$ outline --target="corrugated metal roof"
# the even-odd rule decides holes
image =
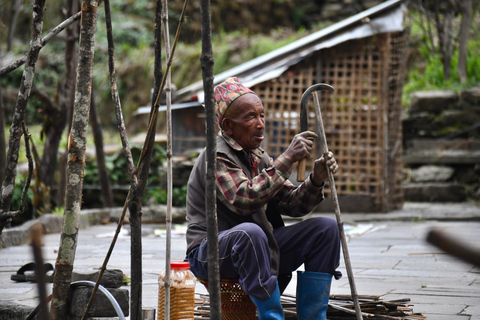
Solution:
[[[275,50],[251,60],[214,76],[214,85],[218,84],[232,76],[237,76],[245,85],[250,87],[256,84],[267,81],[279,76],[290,66],[299,62],[312,53],[321,49],[331,47],[349,40],[367,37],[378,33],[402,31],[404,18],[406,10],[402,0],[390,0],[362,12]],[[199,104],[204,102],[203,81],[199,81],[178,91],[178,100],[189,100],[191,96],[197,95]]]
[[[193,102],[180,103],[172,104],[171,106],[171,110],[175,110],[187,108],[202,106],[201,105],[198,101],[191,101]],[[137,109],[133,114],[134,116],[136,115],[149,114],[151,111],[151,106],[142,106]],[[159,112],[168,110],[166,105],[161,105],[157,108]]]

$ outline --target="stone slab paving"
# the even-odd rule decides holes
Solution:
[[[428,319],[445,320],[471,320],[480,319],[480,269],[442,252],[425,241],[426,233],[433,227],[441,228],[451,234],[480,248],[480,222],[470,221],[442,221],[428,220],[417,222],[376,220],[369,222],[371,226],[370,230],[360,235],[349,237],[348,244],[358,293],[362,295],[377,295],[387,300],[410,298],[414,312],[424,313]],[[0,249],[0,304],[4,301],[30,306],[37,306],[37,296],[35,284],[12,282],[9,277],[22,265],[33,260],[31,249],[27,244]],[[157,278],[165,267],[165,235],[158,235],[159,225],[145,225],[143,240],[143,306],[157,308],[158,290]],[[112,224],[94,226],[80,231],[75,263],[75,270],[92,270],[101,266],[116,227]],[[119,237],[116,247],[113,252],[108,267],[112,269],[122,269],[128,276],[130,272],[130,241],[127,228]],[[43,254],[46,262],[55,263],[59,241],[59,234],[49,234],[44,237]],[[183,260],[185,249],[185,237],[180,227],[174,234],[172,240],[172,260]],[[342,256],[340,268],[344,275],[342,279],[332,282],[332,294],[350,294],[350,288]],[[296,274],[286,289],[286,293],[295,294]],[[198,283],[195,291],[202,293],[208,292]],[[47,289],[51,293],[51,283]]]

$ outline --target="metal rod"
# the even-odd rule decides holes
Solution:
[[[326,166],[327,170],[332,199],[334,203],[334,209],[338,227],[340,232],[342,248],[351,291],[352,298],[354,303],[357,320],[362,320],[363,318],[359,302],[349,255],[346,237],[344,229],[344,224],[342,220],[335,184],[334,177],[328,166]],[[324,155],[325,163],[327,162],[328,147],[321,113],[319,97],[318,96],[318,92],[313,92],[315,107],[315,112],[319,134],[321,151]]]

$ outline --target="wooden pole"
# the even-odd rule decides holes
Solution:
[[[342,220],[335,184],[334,177],[328,166],[326,166],[327,170],[332,199],[334,203],[334,209],[338,227],[340,232],[342,248],[351,291],[352,298],[354,303],[357,320],[362,320],[363,318],[360,306],[352,269],[348,249],[344,228],[344,224]],[[320,141],[320,149],[324,156],[325,162],[327,161],[328,147],[321,113],[319,97],[318,96],[318,92],[313,92],[314,98],[316,120],[318,128]]]
[[[208,272],[211,320],[221,320],[220,283],[219,269],[218,236],[217,216],[216,207],[216,187],[215,183],[216,165],[216,128],[213,80],[213,65],[214,63],[212,50],[211,27],[211,9],[209,0],[201,0],[201,6],[202,48],[201,63],[203,82],[203,87],[205,94],[206,124],[206,172],[205,197],[207,222]]]
[[[35,264],[35,280],[37,281],[37,285],[39,296],[40,302],[39,307],[39,313],[37,318],[40,320],[50,320],[50,316],[48,308],[47,300],[48,300],[47,296],[45,279],[45,275],[46,271],[45,269],[42,251],[42,243],[43,227],[39,224],[37,224],[32,227],[31,234],[31,243]]]
[[[165,291],[165,320],[170,320],[170,289],[171,285],[170,280],[171,268],[170,270],[171,254],[171,240],[172,218],[172,201],[173,183],[172,179],[173,175],[172,164],[172,124],[171,101],[171,71],[170,69],[166,75],[166,103],[167,107],[166,114],[167,149],[166,151],[167,163],[167,201],[166,224],[166,248],[165,271],[165,279],[164,283]],[[168,0],[162,0],[162,16],[164,35],[166,58],[168,61],[170,58],[170,40],[168,22]]]

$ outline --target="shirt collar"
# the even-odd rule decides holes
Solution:
[[[245,152],[241,146],[231,137],[221,132],[221,135],[222,137],[230,147],[237,151],[243,151]],[[263,148],[259,147],[255,149],[250,152],[256,156],[256,157],[261,158],[264,152],[265,152]]]

